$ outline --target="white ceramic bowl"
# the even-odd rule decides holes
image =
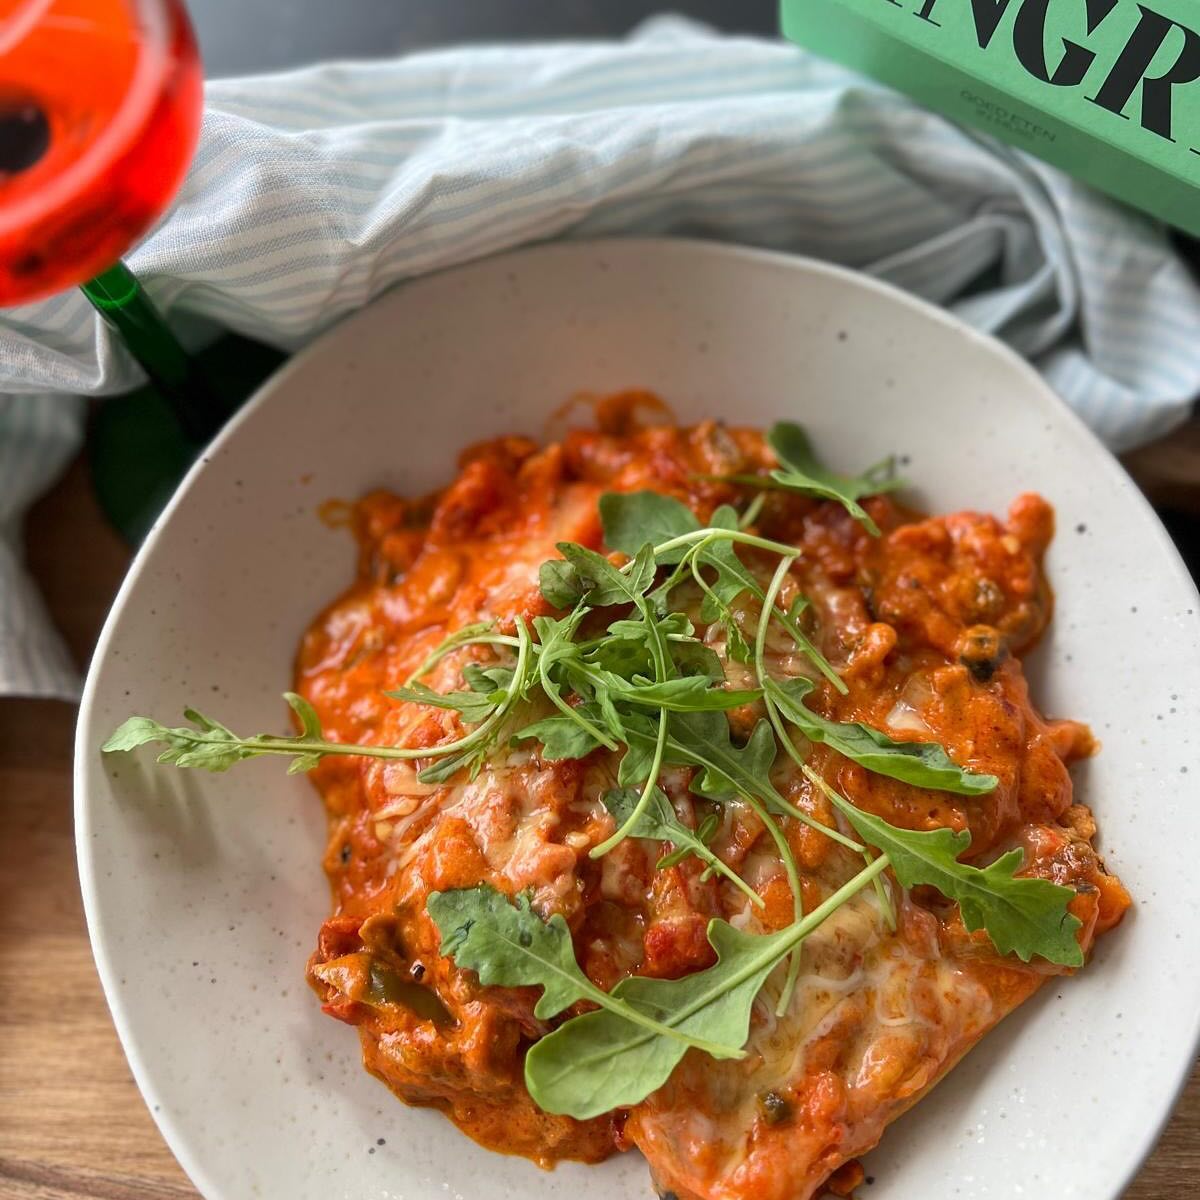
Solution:
[[[442,1200],[648,1197],[646,1170],[635,1154],[596,1168],[567,1165],[552,1173],[479,1149],[436,1112],[405,1108],[360,1068],[356,1033],[321,1015],[302,973],[329,898],[319,865],[325,823],[312,785],[267,759],[216,777],[155,766],[151,752],[101,759],[98,745],[131,711],[173,719],[188,702],[244,731],[287,728],[282,701],[298,639],[313,615],[352,579],[353,545],[316,519],[318,503],[384,486],[415,494],[447,481],[462,444],[507,431],[537,432],[568,395],[642,385],[663,394],[685,422],[709,415],[761,426],[780,416],[802,420],[832,463],[855,466],[898,451],[927,506],[1002,511],[1020,490],[1041,490],[1058,508],[1060,533],[1048,561],[1058,598],[1057,620],[1030,667],[1042,709],[1091,721],[1104,752],[1076,774],[1080,796],[1098,812],[1106,857],[1135,895],[1137,907],[1078,979],[1056,981],[982,1043],[934,1094],[897,1124],[868,1162],[872,1200],[1112,1200],[1153,1142],[1193,1055],[1200,1015],[1200,881],[1192,849],[1199,843],[1200,626],[1195,589],[1158,521],[1122,470],[1022,361],[935,310],[849,272],[782,256],[673,240],[549,245],[478,263],[398,288],[342,324],[282,370],[234,420],[188,477],[136,559],[100,640],[80,715],[76,764],[78,860],[94,951],[116,1024],[137,1081],[166,1139],[207,1200]]]

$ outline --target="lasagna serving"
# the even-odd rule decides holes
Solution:
[[[661,1197],[677,1200],[806,1200],[827,1190],[847,1196],[863,1178],[857,1160],[997,1022],[1052,976],[1072,973],[1131,903],[1096,851],[1092,813],[1074,800],[1068,765],[1097,748],[1084,724],[1043,717],[1032,704],[1020,662],[1050,620],[1052,598],[1040,564],[1053,532],[1053,510],[1037,495],[1018,496],[1005,519],[970,512],[928,517],[902,505],[890,463],[850,476],[824,468],[801,428],[784,422],[765,433],[709,421],[689,428],[637,422],[648,398],[629,394],[600,404],[597,425],[545,446],[515,435],[469,447],[445,490],[415,499],[374,491],[352,509],[360,551],[357,579],[311,626],[299,651],[294,695],[297,737],[245,739],[195,713],[196,730],[169,730],[134,717],[108,748],[165,740],[167,760],[219,769],[254,753],[289,754],[313,776],[328,813],[333,912],[320,930],[307,975],[326,1013],[358,1028],[365,1066],[407,1104],[436,1107],[481,1145],[549,1165],[640,1149]]]

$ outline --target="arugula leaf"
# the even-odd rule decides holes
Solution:
[[[148,743],[164,743],[166,748],[158,755],[157,762],[221,773],[242,761],[266,755],[293,757],[288,774],[311,770],[325,755],[360,755],[383,758],[414,758],[428,755],[430,751],[336,743],[325,741],[318,718],[309,701],[289,691],[283,696],[300,720],[303,732],[296,736],[266,735],[240,736],[221,723],[191,708],[185,708],[184,715],[193,727],[168,727],[148,717],[132,715],[100,747],[103,753],[128,752]]]
[[[487,686],[498,681],[507,681],[506,687],[491,694],[495,706],[485,720],[464,737],[455,741],[416,751],[404,750],[405,757],[430,757],[436,759],[417,774],[421,782],[445,782],[460,770],[467,770],[471,779],[476,778],[501,732],[502,724],[532,687],[536,670],[531,661],[534,651],[532,639],[524,619],[519,616],[515,617],[517,654],[514,668],[479,668],[475,673],[463,671],[476,686]]]
[[[731,505],[721,505],[713,513],[707,528],[703,527],[690,508],[677,499],[650,490],[633,493],[605,493],[599,503],[605,543],[614,549],[631,556],[643,545],[648,544],[655,548],[677,539],[713,530],[740,532],[741,526],[737,511]],[[694,549],[694,543],[656,552],[657,563],[665,565],[680,564]],[[721,544],[730,545],[729,540],[723,539]]]
[[[604,556],[575,543],[563,542],[556,547],[575,571],[584,588],[583,600],[590,605],[600,607],[637,602],[653,583],[655,574],[655,560],[652,546],[645,545],[638,550],[629,571],[625,572],[617,568]]]
[[[614,700],[650,709],[685,712],[694,711],[723,711],[754,702],[762,695],[761,689],[730,689],[711,686],[708,676],[694,675],[670,678],[662,681],[653,681],[639,675],[626,679],[612,672],[596,669],[583,673],[583,678],[598,688],[604,688]]]
[[[619,762],[617,778],[621,788],[634,787],[648,782],[657,754],[658,722],[643,713],[627,712],[623,717],[625,733],[626,751]]]
[[[465,665],[462,675],[470,690],[441,693],[420,682],[413,682],[405,686],[383,692],[389,697],[400,700],[458,712],[465,724],[479,725],[494,714],[497,708],[508,700],[513,687],[515,673],[512,668],[496,665],[486,666],[473,662]]]
[[[549,605],[559,609],[570,609],[580,602],[586,589],[584,581],[572,564],[564,559],[551,559],[543,562],[539,569],[539,589]]]
[[[715,918],[706,931],[719,960],[711,968],[674,980],[630,976],[617,984],[609,998],[668,1023],[674,1031],[717,1038],[727,1044],[745,1045],[754,1000],[773,968],[823,921],[886,868],[886,857],[878,858],[797,923],[771,935],[748,935]],[[686,1051],[659,1034],[635,1028],[613,1011],[600,1011],[573,1018],[529,1048],[524,1074],[531,1096],[543,1110],[584,1119],[639,1102],[665,1082]]]
[[[667,762],[701,768],[691,786],[692,791],[715,800],[729,799],[736,794],[759,798],[778,813],[789,813],[791,808],[770,782],[769,774],[777,755],[776,740],[768,722],[760,718],[744,747],[734,747],[728,722],[722,714],[713,712],[672,714],[668,727],[666,751]]]
[[[630,702],[677,712],[724,711],[754,702],[762,696],[762,690],[758,688],[744,689],[709,687],[707,677],[696,675],[654,682],[635,678],[633,685],[622,697]]]
[[[638,675],[649,678],[655,672],[655,663],[650,644],[651,632],[644,615],[640,612],[636,618],[623,618],[613,621],[608,627],[608,636],[591,645],[584,655],[585,662],[628,679]],[[701,645],[694,638],[694,627],[683,613],[670,613],[657,617],[658,633],[676,649]],[[723,671],[718,678],[724,679]]]
[[[532,1098],[545,1111],[586,1119],[639,1102],[665,1082],[688,1049],[684,1044],[636,1028],[620,1015],[604,1010],[575,1017],[533,1045],[526,1056],[525,1079]],[[631,976],[620,981],[610,995],[636,1009],[669,1021],[677,1031],[740,1046],[747,1041],[753,1002],[777,962],[790,930],[766,936],[745,934],[716,918],[708,926],[708,937],[719,958],[711,968],[673,980]]]
[[[486,883],[473,888],[431,893],[426,908],[441,934],[441,956],[454,958],[458,966],[475,970],[482,985],[514,987],[539,984],[545,988],[533,1012],[539,1019],[549,1019],[589,994],[593,987],[577,965],[569,930],[563,917],[557,913],[546,923],[533,911],[528,894],[519,894],[513,901]]]
[[[511,739],[513,743],[537,739],[542,745],[541,757],[548,761],[583,758],[602,745],[587,727],[565,716],[550,716],[526,726],[514,733]],[[599,719],[599,711],[594,709],[591,715]]]
[[[993,791],[999,784],[998,778],[989,774],[976,774],[956,765],[938,742],[897,742],[883,732],[858,722],[840,723],[821,716],[802,702],[814,687],[813,681],[801,676],[782,681],[767,677],[763,680],[764,688],[781,712],[812,741],[824,743],[872,772],[920,787],[963,795],[981,795]]]
[[[907,831],[860,810],[806,767],[805,774],[818,784],[864,841],[884,852],[903,887],[929,885],[959,904],[967,931],[985,930],[999,954],[1014,953],[1026,963],[1036,954],[1054,963],[1079,967],[1085,961],[1075,934],[1082,922],[1067,910],[1076,892],[1043,879],[1015,876],[1024,861],[1023,850],[1013,849],[983,869],[956,861],[971,844],[971,833],[943,828],[927,831]]]
[[[664,638],[684,643],[697,644],[695,637],[695,629],[688,617],[682,613],[670,613],[659,616],[655,622],[659,631]],[[634,642],[644,644],[648,638],[649,628],[643,615],[636,618],[623,618],[613,621],[607,628],[613,640]],[[604,641],[598,649],[610,643]]]
[[[734,747],[728,722],[721,712],[670,713],[663,761],[669,764],[696,767],[700,769],[691,786],[692,792],[716,800],[726,800],[735,795],[764,803],[774,814],[791,816],[807,824],[814,823],[808,815],[788,802],[770,782],[769,774],[777,755],[777,746],[768,722],[760,718],[744,748]],[[640,712],[625,714],[627,750],[618,767],[618,783],[625,788],[643,782],[652,759],[658,725]]]
[[[588,1000],[616,1013],[623,1023],[632,1023],[653,1037],[664,1037],[679,1046],[681,1053],[693,1046],[720,1057],[742,1057],[741,1048],[672,1028],[597,987],[586,977],[576,962],[570,930],[561,914],[554,914],[545,922],[533,910],[527,893],[512,900],[485,882],[472,888],[430,893],[425,905],[441,936],[441,955],[453,958],[458,967],[476,971],[482,986],[543,986],[543,992],[534,1009],[534,1016],[546,1021],[579,1000]]]
[[[514,677],[513,669],[497,665],[486,666],[475,662],[465,664],[462,672],[464,680],[474,692],[492,697],[495,703],[511,689]]]
[[[821,829],[808,815],[788,802],[771,783],[769,775],[778,751],[769,722],[760,718],[744,748],[733,746],[729,724],[722,713],[710,712],[670,713],[664,755],[665,763],[701,768],[691,786],[692,792],[716,800],[727,800],[736,794],[750,800],[763,802],[768,810],[780,816],[787,815]],[[628,750],[618,767],[618,782],[623,788],[645,781],[655,742],[656,724],[643,714],[631,713],[625,716]]]
[[[421,783],[445,783],[454,777],[459,771],[467,770],[469,779],[475,780],[487,759],[491,744],[480,741],[454,754],[438,757],[429,765],[418,772],[417,777]]]
[[[491,693],[495,690],[490,687],[487,693],[475,690],[440,693],[420,682],[385,692],[391,698],[458,712],[466,723],[477,724],[483,721],[495,707],[497,702]]]
[[[741,532],[741,519],[737,511],[732,505],[724,504],[714,510],[709,524],[709,528],[725,530],[731,532]]]
[[[766,440],[780,462],[780,468],[771,472],[771,479],[786,489],[838,502],[875,537],[880,536],[880,529],[858,502],[862,497],[892,490],[903,485],[903,481],[892,476],[893,460],[889,458],[869,469],[860,476],[841,476],[824,467],[816,457],[807,434],[799,425],[789,422],[779,422],[768,432]]]
[[[653,491],[641,491],[633,493],[607,493],[601,496],[599,506],[605,542],[611,548],[632,557],[645,545],[658,546],[680,536],[698,531],[701,526],[691,509],[679,500]],[[658,562],[667,565],[677,563],[688,553],[688,547],[683,546],[658,555]]]
[[[679,820],[666,794],[656,786],[647,804],[626,836],[673,843],[676,848],[673,853],[663,856],[656,865],[659,870],[676,865],[689,855],[693,855],[733,883],[757,906],[762,907],[764,902],[757,892],[712,851],[707,844],[719,821],[714,815],[709,818],[711,827],[706,838],[701,830],[692,831]],[[637,808],[640,797],[636,790],[629,788],[611,790],[603,795],[602,802],[615,819],[618,827],[624,827]]]
[[[693,556],[696,566],[708,566],[716,571],[716,579],[704,588],[705,596],[701,609],[701,618],[706,621],[723,620],[728,626],[736,624],[729,608],[733,601],[744,592],[748,591],[761,597],[762,592],[757,579],[738,556],[734,542],[730,539],[711,536],[694,545]],[[737,531],[737,514],[731,507],[723,506],[714,513],[712,528]]]
[[[580,650],[574,640],[580,624],[587,611],[586,607],[579,605],[563,618],[559,619],[543,616],[535,617],[533,622],[539,645],[539,669],[547,670],[559,661],[580,656]]]
[[[619,624],[637,629],[636,635],[623,633],[619,636],[611,634],[602,640],[584,655],[584,660],[587,665],[627,679],[637,675],[646,676],[654,671],[654,666],[650,651],[645,639],[645,628],[642,622],[624,621]]]
[[[184,767],[195,767],[215,772],[225,771],[236,763],[252,756],[251,739],[241,739],[225,726],[191,708],[185,708],[184,714],[197,728],[169,728],[148,717],[134,716],[126,719],[100,747],[104,753],[127,751],[151,742],[164,742],[167,748],[159,754],[157,761]]]
[[[670,653],[678,673],[682,676],[703,677],[714,683],[723,683],[726,679],[724,668],[718,655],[709,647],[697,642],[674,643],[670,648]]]

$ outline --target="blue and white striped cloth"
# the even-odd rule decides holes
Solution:
[[[1061,395],[1116,450],[1164,433],[1183,418],[1200,386],[1200,293],[1159,228],[1024,155],[963,131],[897,95],[781,42],[720,36],[678,18],[659,18],[623,42],[454,49],[383,62],[329,65],[287,74],[209,84],[202,143],[177,205],[129,259],[163,309],[190,325],[224,326],[290,349],[401,279],[534,240],[626,233],[704,236],[803,253],[861,268],[946,306],[1034,359]],[[45,394],[100,394],[130,387],[139,373],[78,294],[0,314],[0,406],[0,517],[12,533],[23,504],[55,473],[75,435],[77,408],[46,410]],[[75,678],[7,550],[0,552],[0,691],[72,695]]]

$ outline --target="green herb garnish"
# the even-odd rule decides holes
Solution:
[[[904,483],[894,475],[894,458],[888,457],[857,476],[844,476],[833,472],[823,466],[816,457],[806,432],[798,425],[788,422],[779,422],[768,432],[767,441],[780,463],[780,467],[771,473],[771,478],[782,488],[838,502],[875,537],[881,535],[878,526],[858,502],[863,497],[896,489]]]
[[[678,980],[626,977],[608,994],[583,975],[562,916],[542,920],[525,895],[511,900],[487,885],[429,896],[427,909],[442,934],[442,951],[489,986],[541,986],[535,1016],[551,1023],[580,1001],[599,1009],[567,1019],[533,1045],[526,1058],[526,1082],[539,1106],[584,1119],[640,1100],[663,1083],[689,1047],[720,1057],[742,1056],[753,1003],[773,970],[786,961],[775,1011],[786,1011],[799,971],[802,940],[833,911],[867,885],[875,888],[883,918],[896,922],[885,869],[907,888],[926,884],[959,905],[968,931],[985,930],[998,952],[1075,966],[1083,962],[1069,888],[1015,874],[1024,859],[1014,850],[982,869],[957,862],[971,838],[947,829],[908,832],[857,808],[812,771],[793,737],[792,728],[874,772],[911,785],[970,797],[992,791],[999,780],[958,766],[936,743],[901,742],[860,722],[834,722],[807,706],[816,684],[806,675],[777,680],[769,671],[765,648],[772,625],[783,631],[817,673],[844,694],[847,686],[821,652],[804,596],[779,603],[799,551],[749,531],[764,501],[761,494],[743,514],[723,505],[704,526],[686,504],[655,492],[604,495],[599,502],[605,542],[624,562],[569,541],[538,572],[542,595],[561,615],[514,620],[512,633],[477,624],[451,634],[391,697],[452,713],[465,731],[442,744],[418,748],[342,744],[325,738],[313,707],[293,693],[286,696],[302,727],[296,736],[242,736],[188,708],[191,727],[169,728],[145,717],[131,717],[104,743],[105,752],[162,742],[160,761],[217,771],[262,754],[291,757],[290,772],[309,770],[329,754],[425,761],[418,778],[437,783],[476,773],[499,747],[534,743],[545,760],[580,759],[602,748],[617,754],[617,786],[601,796],[616,830],[590,853],[598,858],[628,836],[662,843],[658,870],[697,858],[704,878],[717,874],[760,908],[764,901],[711,846],[722,808],[736,801],[756,813],[773,841],[793,894],[793,924],[773,935],[751,935],[715,919],[707,930],[718,963]],[[880,533],[858,500],[897,485],[890,459],[853,478],[822,468],[800,427],[782,422],[767,437],[781,464],[768,481],[754,475],[745,482],[835,500],[874,534]],[[859,872],[812,912],[803,912],[798,868],[780,821],[803,821],[864,861]],[[796,761],[861,841],[812,817],[783,796],[771,779],[781,750]],[[679,588],[691,588],[706,626],[719,626],[728,656],[753,668],[753,687],[730,688],[719,655],[698,640],[689,616],[673,608]],[[692,767],[691,793],[705,801],[695,830],[679,817],[661,782],[668,766]],[[460,667],[461,686],[442,694],[422,681],[448,654],[473,647],[476,657]],[[747,739],[735,740],[725,711],[751,704],[762,710]],[[747,604],[758,606],[754,622],[743,616]]]
[[[865,496],[880,494],[904,486],[904,481],[896,476],[894,455],[887,457],[856,476],[841,475],[826,468],[816,456],[805,429],[792,422],[778,422],[766,434],[766,440],[781,465],[771,472],[769,478],[740,474],[724,477],[729,481],[761,488],[777,488],[839,503],[874,536],[881,536],[876,523],[858,502]]]
[[[541,1020],[552,1018],[579,1000],[589,1000],[655,1036],[662,1036],[678,1043],[682,1052],[693,1045],[717,1057],[743,1057],[742,1047],[677,1030],[592,984],[577,965],[569,929],[559,913],[544,922],[532,909],[528,895],[519,895],[513,903],[488,884],[429,895],[426,907],[442,935],[441,954],[453,958],[461,966],[475,971],[485,986],[543,986],[543,993],[533,1012]]]
[[[971,833],[943,828],[927,831],[912,831],[898,828],[876,816],[858,809],[806,765],[804,774],[825,793],[863,840],[883,851],[904,888],[928,884],[959,905],[967,931],[985,930],[999,954],[1015,953],[1025,963],[1036,955],[1058,964],[1083,966],[1083,954],[1075,935],[1082,922],[1067,910],[1076,892],[1041,878],[1015,876],[1024,859],[1023,850],[1013,849],[983,869],[956,861],[971,844]]]
[[[960,901],[967,930],[983,928],[1001,953],[1015,953],[1025,962],[1035,954],[1066,965],[1082,965],[1083,955],[1074,934],[1080,923],[1066,908],[1075,893],[1045,880],[1013,877],[1022,855],[1014,850],[984,870],[958,863],[955,856],[969,845],[969,835],[944,829],[927,832],[904,831],[856,808],[809,772],[864,838],[884,851],[819,906],[786,929],[770,935],[746,935],[719,918],[709,922],[708,938],[719,958],[713,967],[673,980],[626,977],[602,1000],[581,990],[587,982],[575,964],[565,921],[557,915],[543,929],[555,929],[551,953],[525,922],[536,921],[525,899],[514,908],[488,886],[430,896],[429,908],[443,936],[442,951],[462,966],[480,971],[481,982],[515,985],[550,981],[534,1015],[551,1017],[579,998],[593,999],[602,1009],[570,1019],[534,1044],[526,1057],[525,1078],[532,1097],[544,1110],[584,1119],[639,1102],[665,1082],[690,1045],[684,1038],[719,1044],[715,1057],[736,1057],[731,1048],[746,1044],[752,1005],[770,973],[830,915],[891,866],[905,887],[927,884]],[[496,912],[504,907],[523,916],[519,932],[494,932]],[[447,905],[460,926],[448,930]],[[472,946],[465,956],[458,946],[469,938]]]
[[[544,1110],[585,1119],[640,1101],[664,1083],[696,1038],[720,1046],[716,1057],[740,1057],[748,1036],[751,1007],[771,971],[832,913],[883,871],[888,861],[882,857],[864,869],[799,922],[771,935],[743,934],[721,919],[710,920],[707,933],[719,961],[712,967],[672,981],[635,976],[622,979],[609,994],[589,995],[602,1009],[570,1019],[529,1048],[524,1077],[532,1097]],[[427,904],[443,938],[442,951],[466,968],[482,961],[489,975],[480,982],[500,982],[493,965],[500,960],[508,969],[515,958],[529,956],[531,964],[505,973],[505,977],[532,984],[542,972],[552,978],[553,996],[544,1010],[544,995],[534,1013],[545,1017],[564,1008],[580,983],[558,983],[569,971],[560,957],[547,972],[534,930],[524,929],[530,946],[518,951],[510,934],[492,935],[492,920],[500,894],[483,885],[477,888],[431,896]],[[554,942],[558,954],[571,953],[564,919],[555,916],[563,940]],[[458,951],[459,933],[472,944],[466,958]],[[517,912],[502,896],[499,903]]]
[[[287,773],[292,774],[310,770],[326,755],[368,755],[401,759],[417,757],[420,752],[402,748],[349,745],[325,740],[316,714],[307,700],[289,691],[283,697],[300,719],[303,732],[296,736],[262,734],[245,737],[238,735],[221,723],[191,708],[184,709],[184,717],[193,723],[192,727],[168,727],[148,717],[134,716],[127,719],[101,746],[103,752],[129,751],[148,743],[164,743],[166,747],[158,756],[157,762],[222,773],[239,762],[261,756],[284,756],[293,758]]]
[[[881,731],[857,722],[834,722],[816,713],[803,702],[814,686],[811,680],[801,676],[779,681],[763,676],[763,687],[779,711],[811,741],[824,743],[872,772],[917,786],[968,796],[990,793],[1000,782],[994,775],[972,773],[954,763],[940,744],[929,742],[898,742]]]
[[[694,831],[685,826],[676,815],[666,794],[656,786],[652,792],[650,802],[638,816],[632,817],[639,802],[639,794],[631,788],[611,789],[601,799],[620,827],[631,824],[628,836],[672,843],[676,850],[661,857],[656,865],[659,870],[675,866],[691,855],[704,862],[708,868],[727,879],[742,891],[753,904],[761,908],[765,901],[709,848],[708,844],[720,821],[713,813]]]

